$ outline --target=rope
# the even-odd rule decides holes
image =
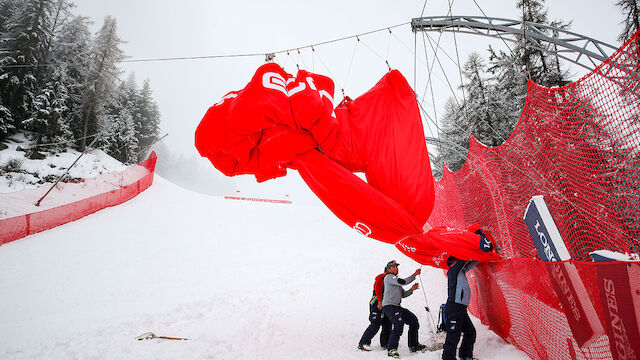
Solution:
[[[300,49],[303,49],[316,47],[368,35],[383,31],[390,31],[390,29],[403,26],[410,24],[409,22],[402,23],[378,29],[357,34],[343,37],[308,45],[271,52],[253,53],[224,54],[214,55],[192,56],[168,57],[132,59],[126,59],[118,61],[118,63],[156,62],[173,61],[197,60],[212,59],[230,58],[251,57],[263,57],[267,54],[283,54],[296,50],[300,55]],[[21,68],[32,67],[55,66],[58,64],[47,63],[49,64],[31,64],[9,65],[3,65],[2,68]]]
[[[418,103],[419,107],[424,114],[427,118],[429,120],[432,122],[438,131],[438,133],[442,131],[439,126],[437,122],[437,120],[432,119],[426,111],[423,106],[419,101]],[[435,110],[435,105],[434,107],[434,112]]]
[[[362,33],[344,37],[331,40],[318,43],[300,47],[298,48],[287,49],[274,52],[276,54],[296,49],[310,48],[311,46],[315,46],[315,47],[332,43],[360,37],[371,34],[383,31],[386,31],[390,29],[410,24],[410,22],[405,22],[400,24],[399,24],[378,29]],[[260,55],[263,56],[263,54]]]
[[[348,82],[349,77],[350,73],[353,63],[356,53],[360,41],[359,37],[355,38],[357,39],[356,45],[354,46],[354,50],[352,54],[351,61],[350,61],[346,76],[342,89],[344,95],[344,90]]]
[[[34,148],[43,147],[47,146],[60,145],[75,142],[75,141],[93,137],[100,133],[94,133],[96,134],[88,135],[83,137],[75,138],[68,140],[56,142],[49,143],[35,144],[30,147]],[[33,132],[25,130],[21,130],[22,132],[35,134],[37,133]]]
[[[462,107],[457,97],[456,97],[451,84],[440,62],[439,63],[440,67],[444,74],[450,89],[452,93],[452,96],[459,107]],[[494,134],[504,142],[507,140],[503,138],[501,134],[496,131],[490,124],[487,124],[489,128],[493,131]],[[465,105],[463,108],[465,111],[465,115],[469,116],[468,115],[468,110]],[[458,66],[459,71],[462,71],[460,65],[454,61],[454,65]],[[458,126],[458,130],[468,131],[468,129],[463,129]],[[441,51],[451,59],[448,55],[444,49]],[[477,115],[477,112],[473,111],[470,113],[473,115]],[[428,40],[429,39],[431,45],[431,40],[428,34],[426,34]],[[426,94],[426,87],[423,95],[423,99]],[[432,95],[433,97],[433,90],[431,87]],[[466,98],[462,100],[466,102]],[[463,96],[464,94],[464,87],[463,89]],[[433,46],[432,47],[433,50]]]
[[[426,306],[425,309],[427,312],[431,321],[431,323],[433,331],[434,337],[437,330],[437,328],[431,312],[430,313],[430,308],[428,302],[425,290],[421,276],[421,274],[418,275],[420,283],[420,286],[422,290]],[[421,269],[422,272],[423,265],[421,265],[420,269]]]
[[[297,70],[301,69],[300,68],[300,67],[298,63],[290,54],[290,52],[287,52],[288,60],[289,58],[291,62],[296,66]]]
[[[511,48],[501,35],[501,33],[496,29],[491,20],[477,2],[478,1],[474,0],[473,1],[486,19],[487,19],[489,23],[493,28],[495,30],[499,37],[505,45],[509,50],[512,56],[514,54],[512,49]]]
[[[393,35],[390,29],[388,29],[389,33],[388,38],[387,49],[386,58],[388,61],[389,57],[390,47],[391,43],[391,39],[392,35],[395,37],[394,33]]]
[[[430,46],[434,52],[434,58],[437,62],[444,76],[451,93],[454,100],[458,106],[460,106],[460,102],[455,94],[455,91],[450,81],[438,56],[437,55],[437,51],[434,49],[432,43],[431,45],[431,40],[428,34],[425,34],[427,38],[429,41]],[[435,62],[432,62],[432,68],[435,64]],[[426,87],[424,93],[426,96]],[[433,69],[429,70],[432,72]],[[438,39],[439,43],[440,39]],[[431,79],[430,77],[430,81],[431,83]],[[423,96],[424,99],[424,94]]]
[[[438,38],[435,50],[433,47],[430,36],[423,32],[423,44],[424,40],[425,34],[434,53],[434,58],[438,63],[443,74],[445,78],[456,103],[459,104],[459,102],[452,87],[444,70],[437,54],[437,49],[439,49],[440,40],[441,40],[443,32],[440,32]],[[425,97],[427,89],[432,81],[431,75],[433,71],[433,66],[435,65],[435,61],[434,61],[429,71],[429,76],[428,83],[423,94],[423,98]],[[448,16],[452,15],[451,14],[451,8],[449,8]],[[424,44],[425,52],[426,55],[426,44]],[[432,92],[432,98],[433,96],[433,90]],[[459,63],[458,66],[459,68]]]
[[[303,66],[303,68],[308,68],[304,60],[304,58],[301,53],[300,49],[296,49],[298,56],[298,61],[299,59]]]
[[[413,56],[414,54],[413,65],[413,84],[414,94],[417,87],[417,34],[418,33],[414,32],[414,49]]]
[[[332,79],[336,79],[335,81],[338,86],[342,88],[343,88],[337,81],[337,77],[333,74],[322,58],[319,54],[319,52],[314,49],[313,54],[317,57],[320,62],[324,67],[325,68]]]
[[[71,169],[97,140],[111,127],[113,121],[110,121],[100,133],[94,139],[90,144],[76,159],[66,170],[51,187],[35,204],[36,206],[40,206],[42,201],[69,172]]]
[[[383,57],[377,52],[363,41],[361,39],[360,42],[376,56],[384,62],[386,63],[390,70],[390,64],[389,66],[388,60]]]
[[[522,55],[526,55],[527,51],[526,29],[526,27],[525,8],[523,4],[522,11],[523,15],[522,16],[522,25],[523,45],[524,50]],[[523,64],[523,69],[529,80],[531,80],[530,74],[529,70],[527,66],[529,64]]]
[[[425,8],[426,10],[427,1],[429,0],[425,0],[424,4],[423,5],[422,11],[421,12],[421,16],[419,17],[423,17],[424,16]]]
[[[432,71],[432,67],[429,73],[428,84],[427,82],[428,87],[426,87],[423,96],[426,95],[427,88],[431,89],[431,99],[433,108],[434,116],[434,123],[436,127],[437,131],[437,137],[439,140],[441,131],[438,125],[438,120],[434,94],[433,87],[433,83],[431,79]],[[423,47],[425,52],[425,56],[428,64],[428,56],[426,46],[424,39],[425,37],[423,31]],[[439,153],[441,153],[441,147],[439,144],[438,149]],[[426,115],[426,111],[421,107],[421,108]]]
[[[167,133],[161,137],[160,138],[156,137],[153,143],[149,144],[146,148],[141,150],[134,154],[136,157],[145,152],[151,149],[152,146],[161,141],[167,136],[168,136],[168,133]],[[125,164],[130,164],[130,160],[131,160],[133,156],[131,156],[126,160]]]
[[[465,90],[463,83],[462,67],[460,65],[459,53],[458,49],[456,33],[454,28],[452,28],[454,42],[456,53],[456,57],[458,65],[458,70],[459,74],[462,93],[463,99],[463,105],[464,115],[466,119],[467,125],[469,125],[469,116],[467,110],[467,106]],[[449,8],[449,14],[453,13],[452,12],[452,5],[454,3],[450,0],[448,0]],[[469,129],[468,127],[467,131],[470,132]],[[453,18],[452,20],[452,26],[453,24]]]

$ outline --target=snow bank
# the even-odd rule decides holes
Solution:
[[[48,156],[41,160],[27,158],[25,151],[18,150],[18,148],[25,149],[31,148],[32,142],[26,139],[23,134],[18,133],[10,137],[6,144],[8,148],[0,152],[0,193],[8,193],[26,189],[31,189],[43,186],[44,178],[55,179],[61,176],[81,153],[70,149],[52,156]],[[91,178],[103,173],[123,170],[127,167],[100,150],[96,149],[87,152],[82,158],[70,171],[67,179]]]
[[[73,150],[68,150],[40,160],[36,159],[29,159],[24,151],[18,150],[29,148],[32,144],[21,134],[15,134],[8,142],[8,148],[0,152],[0,219],[15,217],[56,207],[91,197],[100,194],[119,189],[138,180],[148,172],[146,168],[139,166],[127,167],[100,150],[93,150],[85,154],[69,172],[64,181],[79,179],[75,181],[59,183],[54,190],[50,192],[40,206],[35,205],[38,201],[64,173],[81,153]]]

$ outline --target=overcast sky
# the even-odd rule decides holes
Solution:
[[[76,0],[75,14],[87,16],[94,20],[93,31],[99,30],[106,15],[116,17],[120,38],[128,42],[122,48],[131,59],[162,58],[275,52],[281,50],[301,47],[409,22],[412,18],[420,16],[425,2],[421,0],[349,0],[302,1],[298,0],[270,1],[227,0],[223,1],[184,0],[179,2],[163,0]],[[135,73],[138,84],[148,77],[162,116],[162,130],[170,135],[163,141],[176,152],[198,156],[193,144],[193,135],[196,127],[208,107],[229,91],[243,88],[260,65],[264,63],[264,56],[257,57],[128,63],[122,64],[123,71]],[[409,24],[384,32],[363,36],[359,44],[355,39],[315,47],[315,52],[306,49],[276,56],[276,61],[291,73],[295,73],[296,66],[333,77],[338,93],[343,87],[347,95],[354,98],[374,85],[387,70],[386,60],[413,84],[414,37]],[[550,19],[573,20],[572,31],[615,45],[623,18],[614,0],[546,0]],[[512,0],[476,0],[487,16],[517,19],[519,15]],[[472,35],[457,35],[459,57],[463,62],[470,51],[475,50],[486,56],[488,40]],[[451,12],[456,15],[483,15],[473,0],[454,0]],[[444,75],[435,73],[436,106],[439,112],[450,92]],[[424,16],[447,15],[448,0],[427,0]],[[451,56],[455,57],[454,39],[449,33],[442,36],[442,43]],[[415,92],[424,93],[427,73],[418,71]],[[423,46],[418,44],[418,68],[427,68]],[[455,87],[459,84],[459,73],[453,67],[446,72]],[[577,78],[585,72],[573,66],[570,71]],[[499,41],[494,46],[505,48]]]

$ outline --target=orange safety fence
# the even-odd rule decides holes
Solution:
[[[105,208],[121,204],[131,199],[152,185],[157,157],[154,151],[148,159],[136,165],[131,166],[121,172],[100,175],[93,179],[99,182],[102,177],[125,179],[129,179],[134,175],[134,180],[122,181],[117,189],[95,195],[76,201],[43,210],[9,218],[0,219],[0,245],[22,238],[29,235],[71,222]],[[141,167],[144,171],[140,172]],[[139,173],[143,175],[135,175]]]
[[[486,147],[472,138],[464,167],[455,173],[445,169],[443,177],[436,185],[436,202],[429,225],[463,228],[477,222],[491,230],[502,250],[503,262],[480,265],[471,282],[475,290],[470,310],[486,324],[533,359],[640,359],[640,265],[636,263],[610,262],[598,263],[590,261],[589,252],[602,249],[636,254],[640,249],[640,41],[637,33],[614,54],[592,72],[573,84],[558,88],[545,88],[529,82],[527,99],[516,129],[505,143],[496,147]],[[530,198],[542,194],[573,260],[551,264],[540,260],[523,218]],[[578,285],[582,292],[570,292],[568,282]]]

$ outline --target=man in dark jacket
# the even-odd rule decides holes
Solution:
[[[442,359],[445,360],[456,360],[455,354],[458,343],[462,334],[464,334],[459,351],[460,358],[464,360],[473,358],[473,350],[476,337],[476,330],[468,314],[467,309],[470,298],[470,288],[465,274],[474,267],[479,262],[475,261],[463,261],[450,256],[447,260],[447,264],[449,268],[447,272],[448,284],[448,296],[444,311],[446,337]]]
[[[388,268],[385,267],[385,272],[375,277],[372,297],[369,303],[370,316],[369,317],[370,324],[364,332],[359,342],[358,349],[365,351],[371,351],[371,346],[370,345],[373,338],[380,328],[381,326],[380,343],[382,348],[386,350],[391,329],[391,324],[388,318],[384,317],[382,313],[382,302],[384,287],[383,280],[385,275],[387,274]]]
[[[473,360],[473,351],[476,338],[476,331],[467,311],[467,307],[469,304],[471,293],[466,273],[478,264],[478,261],[464,261],[451,256],[446,261],[449,268],[447,272],[448,284],[448,295],[444,310],[446,336],[442,358],[444,360],[456,360],[455,354],[458,343],[462,334],[462,342],[459,349],[459,355],[461,360]],[[479,229],[475,232],[480,235],[480,247],[483,251],[488,252],[493,250],[493,245],[489,237],[486,237],[482,230]]]

